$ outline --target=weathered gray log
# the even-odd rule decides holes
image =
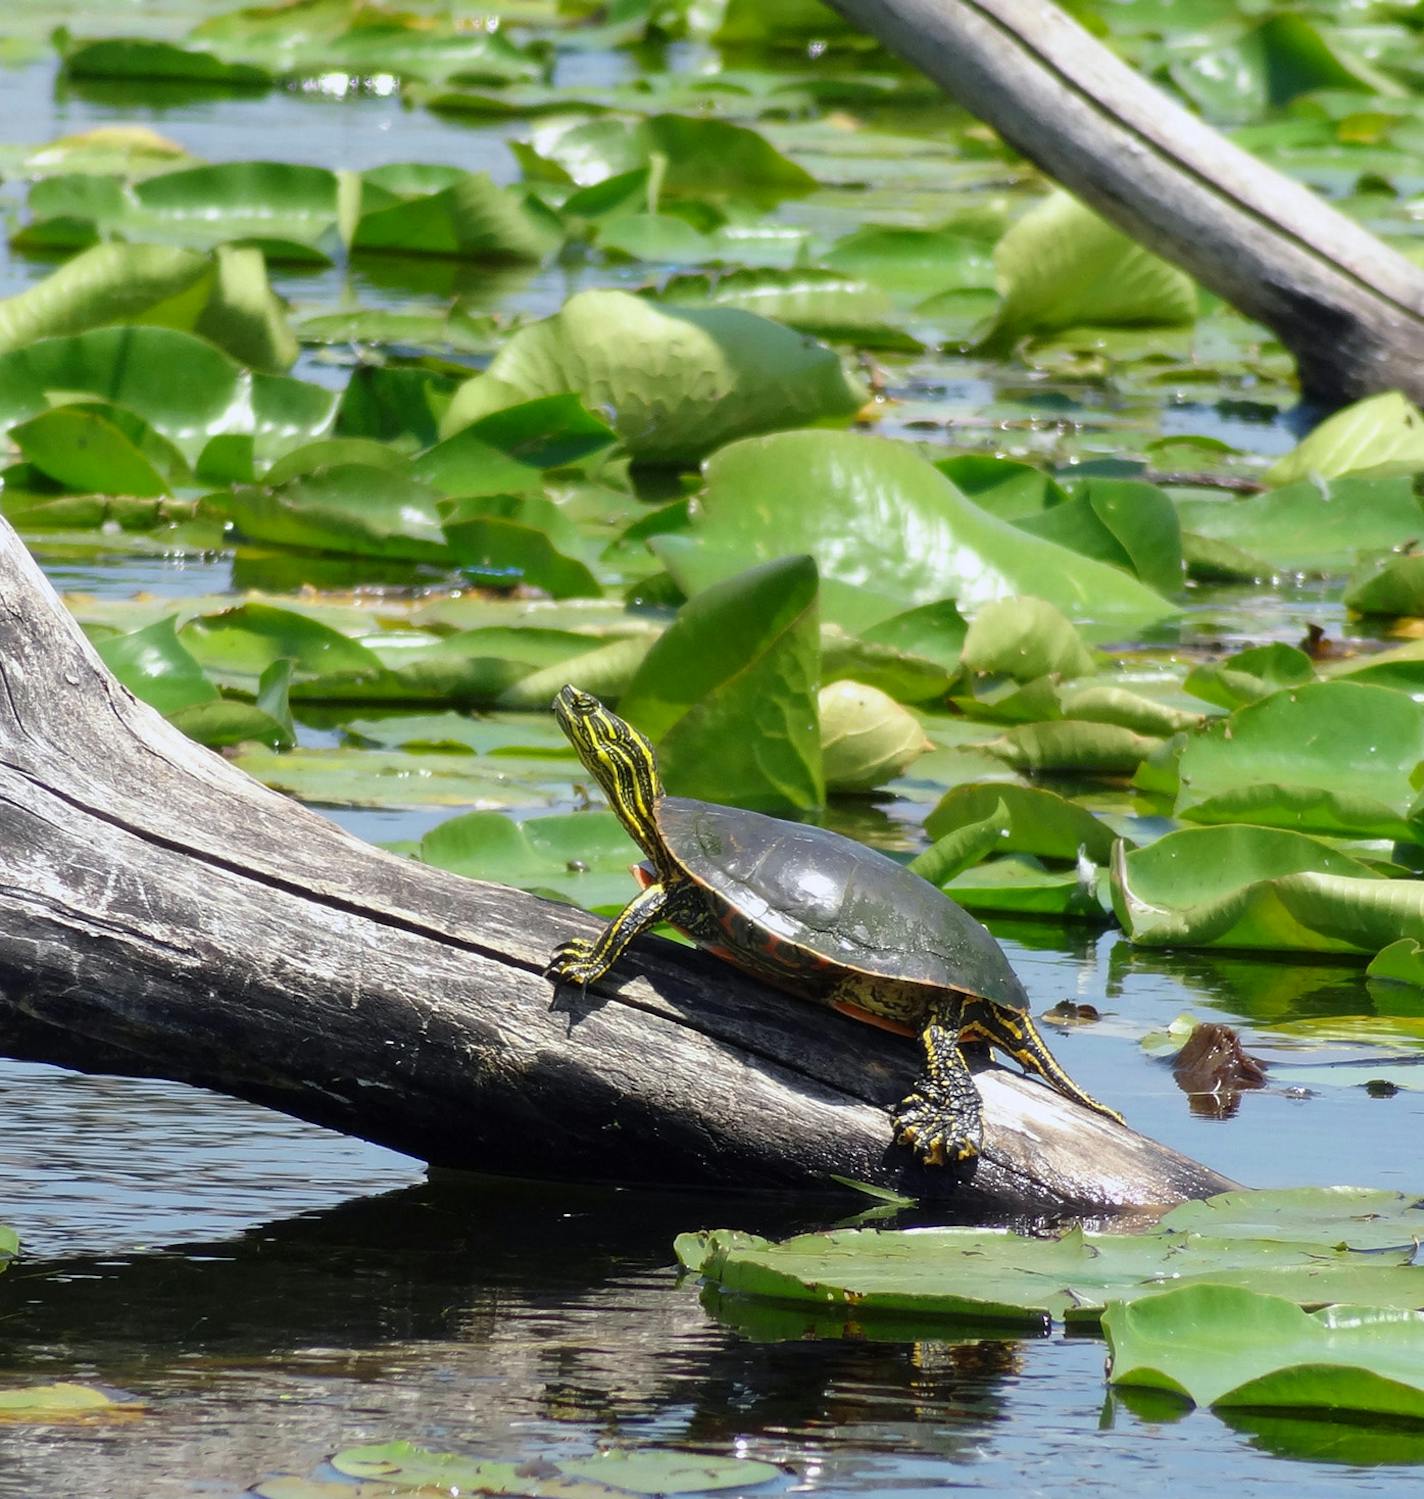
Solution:
[[[778,997],[713,960],[666,942],[642,941],[615,984],[582,995],[565,991],[556,1005],[540,969],[559,940],[595,929],[590,916],[507,888],[462,879],[373,849],[195,745],[115,683],[10,528],[0,521],[0,1046],[13,1055],[91,1070],[163,1076],[243,1097],[444,1165],[512,1175],[744,1188],[825,1186],[832,1173],[939,1197],[954,1188],[951,1173],[919,1169],[892,1143],[886,1106],[904,1093],[915,1066],[912,1046],[812,1006]],[[1030,1205],[1098,1209],[1170,1201],[1230,1185],[1215,1173],[1000,1068],[983,1073],[988,1142],[965,1199],[1006,1211]]]
[[[827,0],[844,17],[901,55],[1102,216],[1274,331],[1296,359],[1304,395],[1334,405],[1395,387],[1424,402],[1424,271],[1304,188],[1234,145],[1137,74],[1048,0]]]

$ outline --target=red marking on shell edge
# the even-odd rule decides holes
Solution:
[[[837,1000],[832,1002],[831,1007],[837,1011],[863,1023],[869,1024],[901,1036],[914,1037],[919,1033],[913,1028],[891,1019],[874,1013],[862,1007],[846,1001]]]
[[[654,883],[656,878],[654,872],[648,869],[646,865],[638,864],[629,866],[630,873],[641,889],[647,889]]]

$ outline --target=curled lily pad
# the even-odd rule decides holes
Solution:
[[[1424,414],[1396,390],[1369,397],[1329,416],[1294,449],[1276,462],[1265,476],[1267,482],[1279,486],[1314,477],[1329,479],[1360,470],[1396,467],[1410,473],[1424,471]]]
[[[1199,822],[1247,822],[1350,837],[1415,838],[1411,770],[1424,759],[1424,706],[1392,689],[1344,681],[1310,683],[1287,689],[1241,708],[1185,742],[1179,761],[1178,815]]]
[[[1181,829],[1139,849],[1115,853],[1112,870],[1113,907],[1128,936],[1136,943],[1155,946],[1206,946],[1326,952],[1372,952],[1412,926],[1424,935],[1424,882],[1386,880],[1364,863],[1317,839],[1283,829],[1225,825],[1217,827]]]
[[[1172,1391],[1203,1405],[1285,1408],[1326,1418],[1373,1415],[1424,1421],[1424,1381],[1419,1372],[1424,1346],[1424,1313],[1407,1309],[1335,1305],[1310,1314],[1289,1300],[1229,1286],[1200,1285],[1105,1309],[1102,1323],[1110,1345],[1109,1381]]]
[[[977,612],[969,626],[962,652],[963,663],[973,671],[1003,674],[1023,682],[1053,674],[1069,679],[1092,672],[1095,659],[1071,623],[1055,606],[1040,598],[1016,598],[992,601]]]
[[[926,831],[938,840],[966,825],[980,821],[1001,808],[1004,833],[997,851],[1025,853],[1051,859],[1075,862],[1081,852],[1097,863],[1105,863],[1111,855],[1116,836],[1111,829],[1086,809],[1047,789],[990,781],[957,786],[948,791],[926,819]]]
[[[163,245],[101,244],[81,252],[40,283],[0,302],[0,354],[22,350],[36,340],[116,324],[156,323],[166,327],[180,326],[205,338],[252,367],[275,372],[290,367],[298,351],[280,305],[270,290],[261,253],[225,246],[209,254]]]
[[[1069,618],[1141,622],[1174,612],[1167,600],[1119,570],[1023,532],[972,503],[942,474],[905,444],[847,433],[797,432],[749,439],[718,450],[707,464],[701,517],[683,547],[681,537],[654,538],[653,547],[692,591],[753,562],[805,549],[820,563],[827,616],[853,630],[866,630],[913,606],[937,605],[951,598],[962,612],[977,611],[993,601],[1026,594],[1044,600]]]
[[[614,429],[636,459],[662,463],[692,463],[725,442],[752,433],[851,416],[865,401],[866,392],[845,373],[836,354],[777,323],[734,308],[672,308],[616,291],[586,291],[572,298],[557,315],[516,332],[485,372],[460,387],[441,426],[444,436],[503,408],[538,397],[573,391],[588,409],[608,413]]]
[[[843,679],[822,689],[818,699],[823,769],[828,793],[868,791],[904,772],[931,744],[918,720],[882,691],[858,682]]]
[[[813,191],[817,184],[810,174],[776,150],[758,132],[720,120],[664,114],[637,121],[609,118],[571,125],[561,121],[535,132],[534,147],[540,158],[559,164],[580,185],[592,184],[659,160],[661,191],[671,195],[741,199],[766,205]]]
[[[1027,333],[1044,333],[1083,325],[1182,324],[1195,320],[1197,308],[1196,286],[1186,274],[1158,258],[1065,193],[1058,191],[1019,220],[1000,240],[993,255],[1003,299],[989,341],[1000,347]]]
[[[261,451],[274,456],[328,430],[337,404],[332,392],[286,377],[246,373],[231,357],[205,339],[170,327],[100,327],[84,333],[42,339],[0,356],[0,427],[6,428],[49,409],[52,391],[96,396],[135,412],[193,461],[215,434],[247,434]]]
[[[772,811],[803,811],[820,806],[825,796],[816,694],[819,660],[816,566],[808,557],[794,557],[752,569],[696,596],[651,648],[620,703],[620,712],[657,743],[664,780],[670,792]]]
[[[1260,700],[1285,687],[1298,686],[1316,679],[1315,666],[1305,652],[1280,642],[1251,648],[1224,660],[1195,666],[1183,682],[1184,689],[1207,702],[1229,709]]]
[[[1424,613],[1424,555],[1408,551],[1403,553],[1390,553],[1366,560],[1351,578],[1343,601],[1358,613],[1397,616],[1418,616]]]

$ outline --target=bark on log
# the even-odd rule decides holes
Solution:
[[[836,11],[912,63],[1032,161],[1133,238],[1184,269],[1247,315],[1269,326],[1296,358],[1304,396],[1330,406],[1395,388],[1424,403],[1424,272],[1306,189],[1243,151],[1142,78],[1048,0],[827,0]]]
[[[907,1043],[766,990],[714,960],[666,942],[642,941],[609,986],[553,998],[541,967],[560,940],[596,929],[593,917],[507,888],[467,880],[378,851],[258,783],[184,737],[109,676],[10,527],[0,523],[0,1046],[16,1056],[90,1070],[162,1076],[249,1099],[442,1165],[509,1175],[723,1187],[824,1187],[831,1173],[939,1198],[956,1189],[951,1173],[919,1169],[892,1143],[886,1106],[906,1091],[916,1060]],[[1209,1194],[1231,1184],[1214,1172],[1000,1068],[980,1074],[988,1125],[985,1154],[961,1196],[978,1210],[1108,1209]]]

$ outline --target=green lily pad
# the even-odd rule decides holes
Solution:
[[[232,756],[234,764],[268,786],[313,805],[404,808],[451,807],[489,809],[546,806],[568,791],[567,769],[545,756],[533,763],[510,756],[474,757],[467,753],[411,753],[345,749],[297,749],[279,752],[263,748],[247,750]]]
[[[164,41],[122,37],[89,41],[58,32],[55,39],[60,49],[62,74],[71,78],[105,80],[140,80],[164,83],[180,81],[202,85],[209,89],[250,91],[267,88],[273,81],[268,71],[242,63],[228,63],[202,48],[188,47]]]
[[[136,1407],[125,1407],[101,1391],[90,1386],[67,1381],[48,1384],[0,1390],[0,1422],[40,1421],[47,1422],[86,1417],[104,1413],[132,1412]]]
[[[1159,487],[1140,480],[1103,478],[1085,479],[1071,486],[1067,500],[1015,520],[1022,529],[1129,572],[1151,587],[1168,594],[1178,592],[1183,582],[1183,550],[1180,522],[1170,499]]]
[[[436,191],[399,197],[383,192],[371,208],[364,205],[374,194],[368,191],[350,241],[353,252],[379,252],[383,254],[440,255],[472,260],[537,263],[554,250],[560,237],[556,223],[538,202],[497,184],[486,173],[463,173]]]
[[[672,277],[655,292],[658,300],[681,306],[712,306],[733,307],[764,316],[833,343],[850,343],[859,347],[916,352],[922,345],[894,324],[894,307],[886,293],[858,278],[827,269],[740,268],[717,275],[685,274]]]
[[[1278,828],[1224,825],[1175,831],[1142,848],[1113,856],[1112,893],[1115,914],[1133,943],[1154,946],[1215,946],[1250,949],[1372,953],[1412,926],[1424,936],[1424,882],[1386,880],[1362,862],[1317,839]]]
[[[649,650],[620,704],[620,712],[656,742],[664,780],[670,793],[774,811],[802,811],[820,807],[825,795],[816,695],[819,659],[816,567],[809,558],[795,557],[758,567],[705,591],[683,607],[675,621]]]
[[[1226,1286],[1202,1285],[1107,1308],[1101,1321],[1110,1346],[1109,1382],[1166,1390],[1205,1405],[1236,1405],[1256,1409],[1281,1408],[1328,1418],[1379,1416],[1424,1422],[1424,1380],[1419,1367],[1424,1348],[1424,1313],[1408,1309],[1334,1305],[1309,1314],[1290,1300]]]
[[[1013,598],[993,601],[983,606],[971,620],[962,649],[963,664],[976,672],[1003,674],[1023,683],[1052,674],[1070,679],[1091,673],[1095,659],[1069,620],[1053,605],[1040,598]]]
[[[1412,1263],[1413,1243],[1397,1250],[1363,1253],[1327,1245],[1241,1237],[1216,1238],[1162,1230],[1139,1234],[1087,1234],[1075,1229],[1055,1239],[1032,1239],[996,1229],[920,1229],[910,1232],[855,1230],[803,1235],[778,1244],[738,1231],[719,1230],[680,1235],[675,1246],[680,1262],[728,1294],[841,1308],[845,1314],[896,1313],[924,1324],[937,1319],[968,1319],[1044,1330],[1053,1318],[1091,1327],[1109,1302],[1126,1303],[1181,1285],[1231,1286],[1289,1297],[1305,1307],[1357,1301],[1412,1310],[1424,1301],[1424,1276]]]
[[[916,304],[948,291],[992,289],[994,276],[991,259],[983,243],[948,229],[929,230],[912,227],[869,225],[837,241],[821,259],[832,271],[861,278],[904,304]]]
[[[1347,473],[1397,465],[1408,473],[1424,471],[1424,414],[1399,392],[1387,392],[1364,399],[1330,416],[1310,433],[1297,447],[1276,462],[1265,474],[1266,483],[1281,485],[1312,478],[1332,479]]]
[[[556,599],[599,596],[603,589],[585,562],[567,553],[584,549],[573,525],[543,495],[492,495],[459,500],[444,521],[445,538],[457,563],[477,581],[488,587],[535,586]]]
[[[274,485],[240,486],[209,498],[207,504],[234,523],[241,535],[254,542],[326,552],[449,564],[454,558],[442,529],[435,490],[411,475],[366,462],[337,462]]]
[[[650,543],[691,591],[754,562],[803,550],[818,558],[827,616],[856,632],[908,610],[953,599],[961,611],[975,611],[998,599],[1029,595],[1047,601],[1070,618],[1142,623],[1174,612],[1168,601],[1116,569],[1025,533],[986,513],[908,446],[880,439],[833,432],[798,432],[750,439],[721,449],[708,461],[701,519],[688,534],[696,545],[673,547],[684,538],[658,537]]]
[[[135,412],[194,462],[214,433],[246,433],[265,454],[273,456],[327,431],[337,402],[332,392],[290,378],[246,373],[236,362],[207,340],[167,327],[114,327],[40,340],[0,356],[0,427],[6,428],[48,410],[53,394],[96,396]]]
[[[209,254],[162,245],[100,244],[80,252],[41,282],[0,302],[0,355],[24,351],[37,340],[118,324],[154,323],[197,333],[248,365],[271,373],[287,369],[297,357],[297,346],[281,307],[270,289],[261,252],[225,246]]]
[[[1183,530],[1266,560],[1273,570],[1341,570],[1351,565],[1360,551],[1391,548],[1419,535],[1424,520],[1407,476],[1377,478],[1356,474],[1325,481],[1300,480],[1266,492],[1240,499],[1181,498],[1175,503]]]
[[[106,666],[130,691],[166,715],[218,700],[220,694],[198,660],[178,639],[175,618],[171,615],[137,631],[100,641],[97,649]]]
[[[722,444],[751,433],[850,417],[866,400],[866,392],[846,374],[835,353],[774,322],[734,308],[671,308],[617,291],[585,291],[572,298],[556,316],[517,331],[486,370],[459,388],[441,427],[442,436],[518,402],[573,390],[587,408],[611,412],[611,425],[636,459],[660,464],[692,463]]]
[[[1060,772],[1107,776],[1129,776],[1164,743],[1161,739],[1145,736],[1116,724],[1065,720],[1017,725],[996,739],[985,742],[980,748],[1019,770],[1037,773]]]
[[[748,1459],[719,1457],[658,1448],[608,1449],[587,1457],[514,1464],[430,1451],[403,1440],[384,1444],[344,1449],[329,1460],[336,1470],[355,1478],[381,1480],[405,1490],[429,1486],[440,1490],[522,1496],[526,1499],[616,1499],[621,1494],[689,1494],[755,1486],[782,1476],[775,1465]]]
[[[1080,326],[1191,324],[1197,314],[1197,292],[1190,276],[1152,254],[1061,190],[1025,214],[1001,239],[993,252],[1002,300],[988,343],[1001,348],[1027,333],[1045,333]]]
[[[348,210],[343,202],[356,186],[342,175],[319,167],[279,162],[225,162],[172,171],[132,184],[98,176],[48,177],[32,188],[28,205],[34,224],[21,241],[33,245],[36,230],[46,218],[90,221],[106,234],[132,240],[159,241],[205,250],[234,241],[260,245],[268,259],[323,263],[330,257],[321,247],[334,248],[339,221]]]
[[[103,493],[128,497],[157,497],[171,494],[173,482],[187,478],[187,466],[176,449],[133,413],[102,403],[73,403],[59,406],[11,429],[11,438],[28,462],[53,482],[79,494]]]
[[[1201,1233],[1209,1236],[1258,1238],[1282,1242],[1329,1243],[1358,1250],[1393,1249],[1424,1239],[1424,1201],[1416,1194],[1379,1189],[1340,1186],[1321,1188],[1293,1188],[1226,1192],[1205,1200],[1181,1203],[1164,1216],[1159,1225],[1166,1230]]]
[[[497,812],[475,812],[443,822],[423,835],[416,855],[421,861],[468,877],[510,885],[577,905],[600,914],[615,915],[636,891],[628,869],[645,857],[611,812],[583,812],[530,819],[517,823]]]
[[[969,824],[989,818],[998,806],[1004,811],[1003,835],[996,847],[999,852],[1027,853],[1037,857],[1075,862],[1081,852],[1095,862],[1105,864],[1111,855],[1115,840],[1113,831],[1086,809],[1047,789],[993,781],[954,786],[944,795],[926,819],[925,828],[932,838],[940,839]]]
[[[1241,708],[1186,741],[1178,763],[1177,815],[1198,822],[1245,822],[1348,837],[1414,838],[1412,769],[1424,758],[1424,706],[1389,688],[1336,681],[1303,684]]]
[[[1393,616],[1418,616],[1424,613],[1424,554],[1407,553],[1388,554],[1365,561],[1351,578],[1344,596],[1345,605],[1359,613]]]
[[[636,121],[606,118],[570,126],[563,121],[535,133],[535,149],[542,160],[555,163],[582,187],[659,162],[661,191],[669,196],[688,195],[700,199],[740,199],[768,206],[789,197],[803,196],[816,188],[816,181],[807,171],[781,154],[754,130],[719,120],[664,114]]]
[[[963,908],[983,915],[1010,914],[1109,924],[1111,917],[1106,891],[1106,871],[1085,859],[1070,869],[1047,866],[1031,854],[981,859],[950,878],[934,881]]]
[[[858,681],[842,680],[822,688],[818,700],[823,772],[828,793],[867,792],[903,773],[921,754],[932,747],[918,719],[881,691]]]
[[[1217,706],[1233,709],[1270,696],[1282,688],[1298,686],[1316,679],[1315,666],[1306,652],[1279,642],[1242,651],[1222,661],[1203,664],[1193,668],[1183,683],[1184,690]]]

